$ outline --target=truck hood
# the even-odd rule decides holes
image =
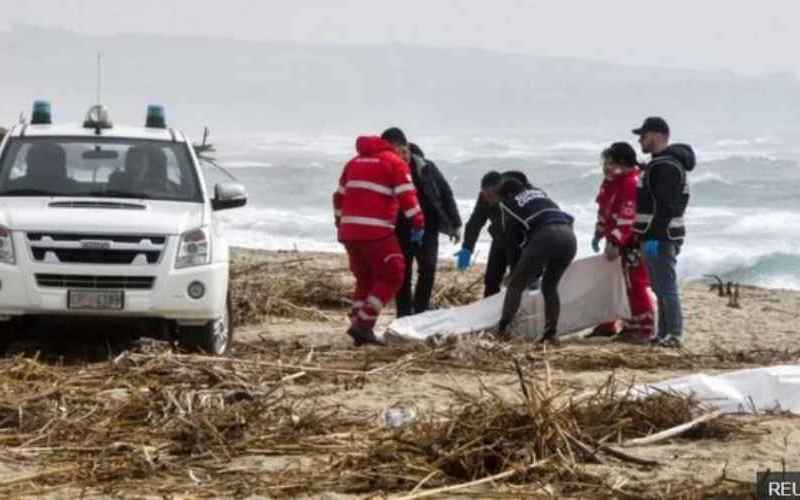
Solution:
[[[204,205],[200,203],[176,202],[168,201],[77,198],[15,198],[0,198],[0,223],[14,231],[39,232],[114,233],[174,235],[202,226],[204,222]]]

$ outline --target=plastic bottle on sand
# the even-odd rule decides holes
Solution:
[[[394,429],[398,429],[411,424],[416,420],[416,412],[413,408],[407,407],[388,407],[384,413],[384,419],[387,426]]]

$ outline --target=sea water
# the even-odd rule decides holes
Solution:
[[[678,264],[682,279],[697,279],[709,274],[764,287],[800,289],[800,150],[781,137],[767,136],[751,138],[680,137],[679,141],[692,143],[698,155],[698,166],[689,176],[693,198],[687,216],[688,236]],[[354,136],[330,134],[315,135],[266,133],[217,140],[218,160],[247,186],[250,198],[246,208],[219,213],[230,242],[238,246],[267,249],[289,249],[342,252],[336,240],[331,201],[343,165],[354,153]],[[599,154],[615,138],[569,139],[528,135],[479,135],[451,136],[427,134],[416,141],[449,179],[465,222],[473,207],[482,175],[489,170],[523,170],[534,184],[546,190],[563,208],[575,216],[580,256],[589,255],[596,213],[595,196],[601,180]],[[477,260],[485,260],[488,250],[488,236],[484,230],[477,249]],[[457,248],[442,236],[440,256],[448,259]]]

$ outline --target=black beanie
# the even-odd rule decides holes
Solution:
[[[505,198],[509,198],[515,196],[525,190],[526,186],[521,182],[517,179],[513,178],[505,178],[500,188],[500,195]]]

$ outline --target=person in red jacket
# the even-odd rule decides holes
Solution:
[[[613,171],[609,162],[605,161],[606,152],[604,150],[603,159],[603,179],[596,200],[598,207],[597,219],[594,237],[592,241],[592,248],[596,253],[600,252],[600,247],[601,241],[605,238],[606,230],[609,224],[611,208],[614,198],[614,184],[615,172]],[[612,337],[618,334],[620,329],[617,321],[611,321],[597,326],[586,338],[597,337]]]
[[[595,251],[599,251],[599,239],[606,239],[606,247],[605,254],[610,261],[621,257],[627,285],[632,317],[624,321],[624,329],[616,336],[617,340],[637,344],[646,344],[651,342],[654,337],[654,308],[648,272],[645,264],[641,257],[633,228],[636,216],[637,187],[639,178],[638,164],[635,150],[628,143],[615,143],[603,152],[604,166],[611,176],[604,181],[598,201],[600,206],[598,225],[599,232],[593,244]],[[598,327],[610,329],[610,324]]]
[[[360,136],[356,142],[357,156],[347,163],[340,178],[338,190],[332,195],[339,241],[345,246],[349,259],[350,268],[356,280],[356,286],[351,313],[351,326],[347,333],[353,338],[355,346],[381,343],[376,337],[373,330],[381,310],[392,300],[403,283],[405,271],[405,258],[395,234],[395,224],[400,210],[412,223],[411,241],[421,242],[424,235],[424,217],[420,208],[408,164],[400,157],[407,145],[404,134],[390,142],[379,137]]]

